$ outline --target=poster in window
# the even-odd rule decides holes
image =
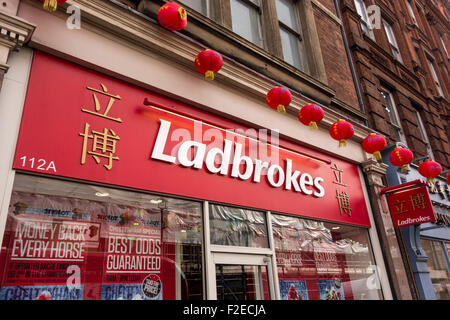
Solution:
[[[306,280],[281,280],[279,282],[280,290],[280,294],[281,300],[309,300],[308,293],[307,284]]]
[[[102,292],[101,300],[163,300],[164,283],[161,278],[162,266],[162,245],[160,216],[152,214],[144,209],[134,208],[125,208],[118,223],[113,222],[107,223],[105,235],[104,262]]]
[[[345,300],[345,298],[344,291],[339,278],[333,278],[335,279],[327,280],[318,280],[318,286],[320,298],[320,300]]]
[[[87,218],[87,214],[81,210],[66,210],[56,209],[52,206],[44,207],[37,202],[29,201],[28,196],[24,194],[20,201],[13,201],[10,207],[9,233],[7,254],[3,256],[5,266],[0,293],[0,300],[82,300],[84,293],[84,278],[86,265],[87,249],[91,243],[98,243],[98,234],[92,231],[99,228],[98,224],[77,220]],[[61,202],[66,201],[62,197]]]

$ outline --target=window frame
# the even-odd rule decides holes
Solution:
[[[368,17],[366,4],[365,4],[364,0],[354,0],[354,2],[357,13],[360,17],[360,21],[362,32],[375,42],[375,36]],[[359,6],[357,4],[358,2]],[[362,10],[362,12],[359,11]]]
[[[180,5],[185,6],[190,9],[208,18],[213,19],[214,17],[214,12],[212,4],[212,0],[194,0],[197,1],[204,1],[206,5],[205,12],[206,10],[206,14],[195,9],[189,6],[189,4],[184,2],[186,0],[178,0],[176,1],[180,3]]]
[[[264,26],[263,12],[261,7],[262,5],[261,1],[265,0],[257,0],[259,4],[254,3],[252,0],[228,0],[230,8],[230,13],[231,30],[237,35],[257,46],[267,50],[267,43],[264,30],[265,24]],[[248,7],[255,10],[257,14],[258,26],[258,35],[260,43],[257,43],[246,38],[242,35],[233,30],[233,15],[231,2],[233,1],[239,2]]]
[[[307,59],[307,52],[306,54],[304,39],[302,31],[302,23],[299,14],[298,5],[297,0],[286,0],[291,2],[294,13],[295,18],[295,22],[297,26],[298,30],[295,30],[282,21],[281,21],[278,13],[278,9],[276,8],[277,2],[282,0],[275,0],[275,7],[277,22],[278,27],[281,41],[281,54],[285,62],[291,65],[304,72],[309,73]],[[296,66],[295,64],[292,64],[285,59],[283,49],[283,43],[281,35],[281,30],[284,29],[289,33],[294,35],[297,39],[297,45],[298,51],[300,58],[300,66]]]
[[[439,37],[443,48],[446,54],[448,60],[450,58],[449,53],[446,46],[444,39],[442,34],[439,34]]]
[[[408,11],[408,12],[413,23],[415,25],[418,27],[418,22],[414,12],[413,5],[413,1],[415,0],[406,0],[406,4]]]
[[[401,121],[394,98],[392,90],[389,89],[385,87],[381,87],[380,92],[380,93],[386,102],[387,100],[387,105],[383,102],[382,104],[385,109],[389,114],[389,121],[390,123],[394,128],[395,133],[397,137],[396,138],[400,140],[402,142],[407,145],[407,142],[405,134],[401,124]],[[393,123],[392,119],[390,115],[392,113],[394,120],[398,123]],[[387,96],[384,95],[387,93]]]
[[[401,54],[396,37],[394,31],[393,25],[388,22],[384,19],[383,20],[383,24],[384,28],[391,50],[392,53],[395,59],[402,63],[403,63],[402,55]]]
[[[444,97],[444,93],[441,85],[435,67],[434,69],[434,64],[435,60],[429,56],[427,55],[428,68],[429,68],[431,75],[432,78],[434,82],[434,84],[438,94],[442,97]]]
[[[429,138],[421,116],[419,110],[415,109],[414,111],[418,124],[419,130],[421,134],[423,140],[426,146],[427,154],[428,155],[434,160],[434,154],[433,154]]]

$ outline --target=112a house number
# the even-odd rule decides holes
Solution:
[[[56,174],[56,167],[54,161],[52,161],[48,162],[47,160],[43,159],[30,158],[26,156],[24,156],[19,159],[22,160],[22,164],[21,162],[22,167],[44,171],[48,171],[53,170]]]

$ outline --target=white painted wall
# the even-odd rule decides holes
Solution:
[[[1,130],[0,139],[0,236],[0,248],[5,229],[6,221],[15,173],[12,169],[16,146],[22,115],[23,107],[26,95],[28,81],[32,59],[32,50],[28,48],[23,48],[18,52],[11,52],[8,60],[9,70],[5,75],[2,88],[0,92],[0,126]]]

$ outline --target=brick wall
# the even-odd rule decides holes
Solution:
[[[439,35],[446,35],[444,42],[448,42],[448,21],[443,18],[441,11],[434,9],[431,1],[425,0],[416,1],[420,4],[415,15],[420,27],[414,26],[407,10],[404,0],[394,2],[378,0],[366,0],[366,6],[376,4],[380,6],[383,18],[393,22],[393,29],[403,61],[399,62],[393,57],[384,28],[374,30],[375,42],[364,35],[361,30],[359,16],[356,12],[353,0],[340,0],[344,26],[349,39],[355,66],[363,93],[363,98],[368,115],[370,125],[376,130],[386,135],[390,143],[396,142],[395,130],[390,124],[389,115],[383,105],[383,100],[380,96],[379,92],[382,86],[387,88],[392,92],[407,144],[412,149],[416,158],[427,155],[426,144],[419,128],[419,124],[416,115],[416,109],[422,119],[435,160],[446,169],[450,168],[450,146],[449,119],[450,112],[449,59],[445,52]],[[438,97],[437,89],[428,65],[427,57],[432,58],[439,81],[444,92],[444,97]]]
[[[314,13],[322,54],[327,76],[328,83],[336,92],[336,97],[352,107],[359,109],[359,106],[356,91],[352,77],[345,49],[340,26],[321,10],[316,8]]]

